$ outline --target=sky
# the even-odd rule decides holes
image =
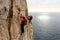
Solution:
[[[28,10],[30,12],[60,12],[60,0],[27,0]]]

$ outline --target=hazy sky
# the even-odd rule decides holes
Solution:
[[[29,12],[60,12],[60,0],[27,0],[28,8]]]

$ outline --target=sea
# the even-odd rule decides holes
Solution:
[[[34,12],[36,13],[32,12],[28,14],[33,16],[32,22],[34,33],[34,40],[60,40],[60,13],[58,12]]]

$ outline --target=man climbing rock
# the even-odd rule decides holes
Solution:
[[[29,23],[30,23],[33,17],[31,15],[27,17],[29,21]]]
[[[20,19],[21,21],[21,36],[24,32],[24,27],[27,23],[27,19],[23,16],[21,15]]]
[[[31,15],[27,17],[28,18],[26,19],[23,15],[22,17],[22,13],[20,17],[21,23],[21,36],[24,32],[24,26],[27,24],[27,19],[28,19],[30,24],[30,21],[31,23],[32,17]]]

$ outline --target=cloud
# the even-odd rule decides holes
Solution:
[[[28,5],[31,6],[35,6],[38,5],[36,6],[41,5],[56,5],[60,6],[60,0],[27,0]]]
[[[60,7],[60,0],[27,0],[28,8],[30,10],[36,10],[34,11],[39,10],[42,8],[42,10],[44,10],[48,9],[48,11],[50,7],[51,9],[49,10],[56,9],[58,10]]]

